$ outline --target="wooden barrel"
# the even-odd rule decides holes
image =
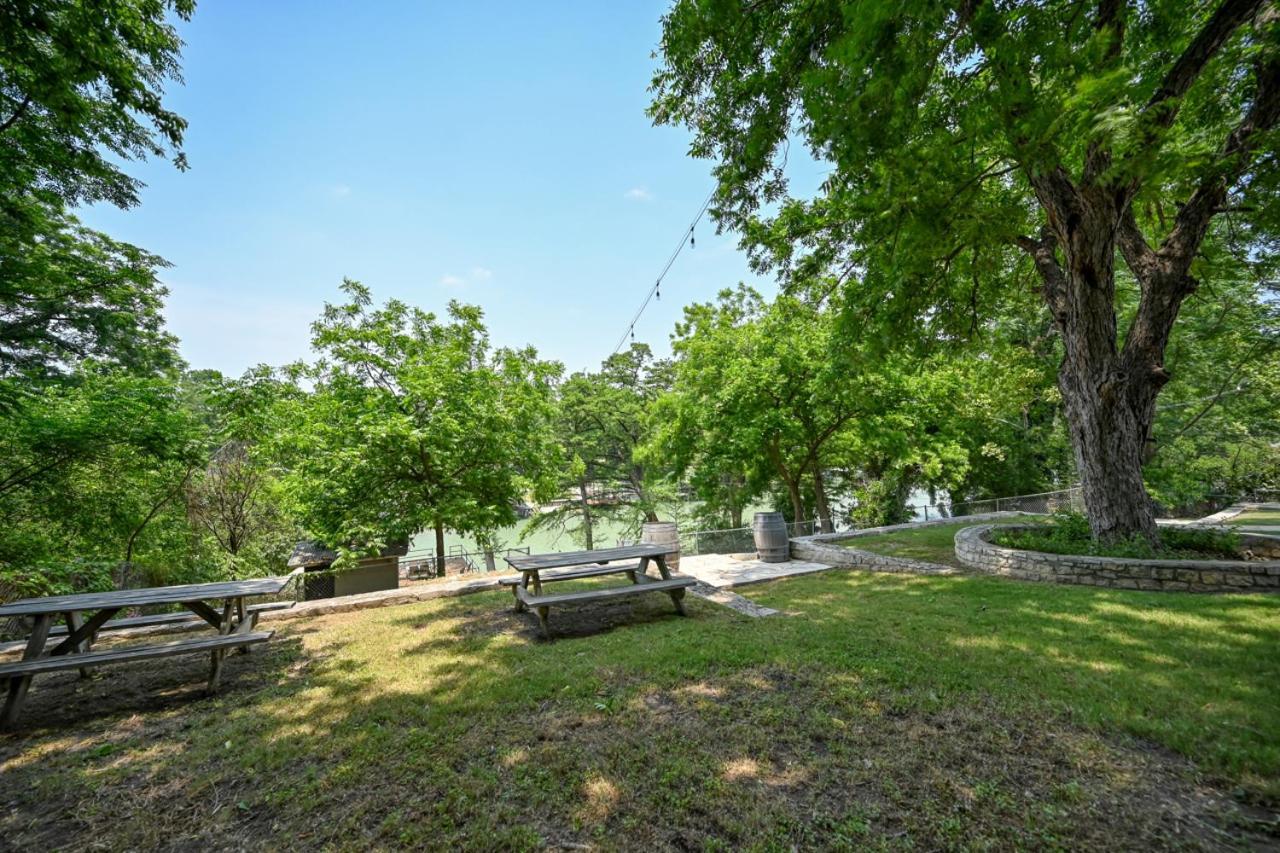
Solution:
[[[669,546],[665,559],[668,569],[672,571],[678,571],[680,552],[680,544],[678,534],[678,528],[676,522],[660,521],[643,523],[641,537],[641,543]]]
[[[752,529],[758,559],[765,562],[784,562],[789,560],[789,540],[787,527],[783,514],[779,512],[757,512],[754,517]]]

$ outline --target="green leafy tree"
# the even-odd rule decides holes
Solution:
[[[1037,287],[1062,339],[1064,355],[1058,379],[1093,534],[1099,538],[1156,537],[1152,504],[1143,486],[1142,465],[1160,390],[1171,379],[1165,352],[1182,303],[1211,272],[1199,255],[1215,225],[1234,210],[1259,251],[1274,242],[1278,213],[1275,123],[1280,115],[1280,9],[1273,0],[1135,3],[1107,0],[1092,5],[1066,0],[1037,3],[893,3],[847,0],[771,4],[678,0],[666,17],[652,113],[659,122],[687,124],[694,132],[693,154],[716,159],[719,190],[714,210],[721,224],[738,229],[760,268],[776,268],[787,282],[807,282],[826,272],[842,276],[849,306],[927,336],[968,334],[984,310],[1018,289]],[[831,170],[815,199],[789,199],[784,158],[797,136]],[[1117,259],[1138,284],[1140,299],[1126,327],[1117,323]]]
[[[444,529],[479,535],[515,522],[515,505],[529,493],[545,498],[553,494],[559,458],[553,427],[553,386],[561,367],[538,359],[533,349],[491,349],[479,308],[451,302],[445,319],[393,300],[376,309],[366,288],[350,279],[342,285],[349,302],[327,306],[313,328],[312,345],[322,358],[313,365],[296,368],[296,374],[314,387],[313,392],[284,398],[273,446],[287,468],[285,482],[307,530],[329,544],[352,553],[403,540],[420,530],[434,529],[439,571],[444,569]]]
[[[0,196],[6,204],[29,193],[68,204],[104,201],[126,208],[137,203],[138,181],[122,172],[118,161],[171,154],[180,168],[186,167],[180,150],[186,121],[162,105],[164,83],[180,80],[179,54],[182,42],[167,16],[171,13],[186,21],[195,10],[194,0],[119,0],[108,5],[90,0],[42,0],[38,2],[9,2],[0,7],[0,160]]]
[[[227,556],[229,573],[237,575],[252,574],[283,568],[294,546],[301,537],[299,529],[288,513],[280,482],[268,462],[255,453],[255,446],[246,441],[230,439],[220,445],[203,468],[185,483],[186,510],[193,528],[211,538],[221,552]]]
[[[27,589],[39,567],[85,560],[103,561],[113,567],[151,561],[150,556],[177,542],[177,549],[154,563],[181,562],[187,528],[172,511],[181,505],[182,488],[203,457],[207,436],[197,418],[184,408],[175,383],[168,378],[140,377],[84,364],[68,381],[40,388],[18,387],[19,403],[0,414],[0,574],[20,573],[29,579],[19,586]]]
[[[653,400],[670,385],[670,364],[654,358],[648,345],[634,342],[629,348],[606,359],[597,373],[582,372],[574,374],[559,387],[556,428],[569,465],[562,474],[560,489],[574,496],[536,514],[523,531],[525,535],[547,528],[565,529],[589,549],[595,546],[595,526],[605,518],[621,523],[628,535],[636,534],[643,521],[658,521],[659,507],[667,495],[655,486],[644,458],[638,452],[646,436],[646,417]]]
[[[1185,332],[1169,346],[1168,363],[1180,380],[1170,385],[1157,408],[1145,474],[1155,496],[1170,509],[1193,511],[1203,503],[1265,491],[1280,491],[1280,311],[1274,289],[1247,276],[1229,277],[1223,274],[1189,300],[1179,321]]]
[[[741,522],[741,509],[754,497],[772,493],[776,483],[791,517],[800,520],[816,515],[823,530],[833,529],[839,503],[852,503],[853,519],[869,525],[907,520],[907,500],[916,488],[956,492],[979,470],[1009,452],[998,433],[1043,390],[1044,377],[1035,360],[991,336],[986,346],[950,347],[929,355],[871,344],[853,346],[840,332],[840,305],[817,306],[784,294],[768,305],[752,290],[724,291],[718,303],[689,307],[672,344],[677,355],[675,389],[655,406],[649,456],[668,461],[672,475],[685,478],[708,504],[738,510],[732,521]]]
[[[85,0],[0,3],[0,376],[17,372],[39,376],[59,372],[84,356],[150,370],[172,366],[172,341],[161,329],[160,308],[165,292],[156,279],[163,260],[80,225],[67,209],[83,203],[107,202],[126,209],[136,204],[140,183],[122,170],[121,163],[153,155],[170,155],[185,169],[181,144],[186,122],[161,103],[165,83],[180,80],[178,61],[181,41],[167,15],[188,19],[195,6],[190,0],[124,0],[106,5]]]
[[[166,289],[158,282],[157,271],[167,265],[161,258],[81,226],[72,217],[50,213],[37,229],[18,228],[0,233],[0,377],[21,375],[38,380],[57,375],[85,357],[143,372],[154,373],[177,366],[175,339],[163,329],[162,307]]]
[[[725,495],[728,508],[740,519],[742,507],[775,477],[785,487],[794,520],[806,519],[804,492],[810,488],[814,509],[825,531],[833,528],[826,482],[829,444],[858,417],[868,414],[885,395],[876,380],[856,368],[849,349],[840,347],[835,338],[834,313],[783,295],[770,306],[753,290],[741,285],[736,291],[723,291],[718,302],[687,307],[672,339],[676,357],[674,391],[654,417],[656,445],[650,456],[668,456],[678,477],[692,474],[701,494]]]
[[[1078,481],[1056,377],[1061,358],[1061,344],[1051,319],[1042,306],[1024,302],[1005,306],[984,327],[981,339],[967,349],[980,357],[975,367],[986,377],[975,376],[979,393],[993,392],[1010,405],[991,410],[988,416],[967,420],[957,432],[964,438],[971,463],[961,482],[948,491],[953,503],[1043,492],[1074,486]]]

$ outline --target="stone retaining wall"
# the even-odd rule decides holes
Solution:
[[[944,574],[958,572],[954,567],[906,558],[893,557],[865,551],[835,542],[907,529],[961,522],[1019,518],[1025,514],[1016,512],[998,512],[955,518],[944,518],[922,522],[914,522],[835,533],[792,538],[790,542],[790,552],[793,559],[812,561],[838,567],[867,569],[875,571],[932,574]]]
[[[955,553],[960,562],[979,571],[1028,580],[1130,589],[1208,592],[1280,591],[1280,559],[1252,561],[1196,560],[1151,560],[1053,554],[1012,549],[993,544],[989,538],[996,525],[988,524],[962,529],[955,537]],[[1240,534],[1242,546],[1263,554],[1280,556],[1280,541],[1274,537]],[[1004,530],[1028,529],[1026,525],[999,525]]]

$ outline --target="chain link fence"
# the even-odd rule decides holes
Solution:
[[[913,511],[915,522],[1004,511],[1043,513],[1067,510],[1083,513],[1085,509],[1081,487],[1076,486],[1065,489],[1042,493],[972,501],[914,505],[907,508]],[[1212,493],[1196,500],[1174,505],[1156,504],[1156,516],[1168,518],[1197,518],[1212,514],[1237,503],[1262,503],[1280,501],[1280,489],[1258,489],[1243,493]]]
[[[685,555],[750,553],[756,551],[752,527],[742,527],[729,529],[680,532],[681,555]],[[820,531],[818,520],[792,522],[787,525],[789,536],[794,537],[812,535]]]
[[[1082,490],[1079,486],[1048,492],[980,500],[917,505],[907,507],[914,512],[913,521],[928,521],[942,518],[961,517],[1003,511],[1046,513],[1069,509],[1080,512],[1084,511]]]
[[[531,552],[528,547],[499,549],[491,552],[479,551],[466,551],[455,546],[445,557],[445,576],[489,571],[487,557],[492,556],[495,571],[503,572],[508,569],[504,558],[514,555],[527,555]],[[434,549],[418,550],[401,558],[399,569],[401,578],[413,580],[441,577],[438,567]]]

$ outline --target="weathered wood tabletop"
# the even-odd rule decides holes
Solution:
[[[669,551],[671,547],[654,544],[637,544],[606,549],[533,555],[514,554],[505,559],[515,569],[522,571],[534,571],[560,567],[593,563],[606,563],[618,560],[661,557]]]
[[[291,580],[291,576],[134,589],[23,599],[0,605],[0,617],[78,612],[109,607],[118,609],[150,605],[171,604],[193,601],[260,596],[280,593]]]

